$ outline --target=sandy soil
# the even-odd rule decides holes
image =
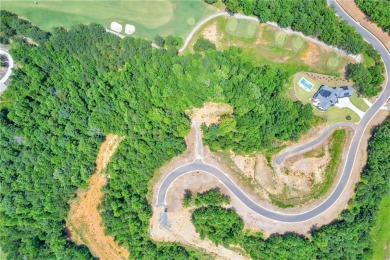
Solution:
[[[116,22],[112,22],[110,26],[111,30],[112,30],[119,33],[122,31],[123,26],[120,24]]]
[[[231,150],[230,155],[230,157],[233,161],[235,164],[245,176],[252,178],[254,178],[255,172],[255,168],[257,160],[256,156],[242,155],[237,155],[233,152]]]
[[[204,29],[202,33],[203,37],[204,38],[209,40],[216,45],[217,48],[221,48],[221,46],[220,42],[223,37],[223,35],[222,33],[218,31],[217,24],[217,22],[215,22],[208,26]]]
[[[338,0],[339,5],[352,17],[373,34],[384,44],[386,48],[390,51],[390,35],[384,31],[374,23],[370,21],[370,18],[361,11],[358,7],[353,0]]]
[[[101,259],[127,259],[129,256],[128,249],[118,246],[115,242],[112,237],[105,235],[103,221],[98,209],[104,194],[101,189],[107,184],[107,177],[102,173],[105,169],[108,163],[110,158],[114,153],[117,147],[123,138],[117,136],[112,134],[109,134],[101,146],[96,161],[96,169],[89,181],[89,186],[88,190],[80,190],[77,194],[77,200],[71,204],[69,215],[67,221],[66,226],[70,234],[71,239],[78,244],[85,244],[95,256]]]
[[[218,103],[206,102],[202,108],[194,108],[190,110],[186,111],[186,112],[191,118],[195,122],[200,125],[204,123],[206,126],[210,126],[212,124],[216,124],[220,122],[221,116],[226,115],[231,115],[233,112],[233,108],[228,104],[222,103]]]
[[[135,27],[134,25],[126,24],[125,27],[125,33],[129,35],[133,34],[135,31]]]
[[[300,60],[309,65],[313,65],[317,63],[320,59],[319,52],[319,46],[311,42],[308,42],[308,47],[304,54],[301,58],[302,59]]]

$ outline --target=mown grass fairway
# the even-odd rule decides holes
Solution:
[[[373,245],[373,260],[389,259],[390,255],[390,193],[388,193],[382,200],[379,205],[379,209],[375,226],[372,228],[371,233],[374,242]]]
[[[81,23],[98,23],[104,25],[107,29],[113,21],[120,23],[124,26],[127,23],[135,26],[136,30],[134,35],[151,39],[158,34],[164,36],[171,34],[185,37],[191,30],[195,24],[208,15],[215,12],[215,8],[199,0],[185,1],[171,1],[167,0],[151,1],[89,1],[85,0],[75,1],[66,1],[62,0],[52,1],[38,1],[36,5],[33,1],[13,0],[13,1],[1,1],[1,9],[14,12],[21,16],[26,18],[36,25],[45,30],[50,30],[54,27],[62,26],[68,28]]]
[[[233,36],[240,37],[250,38],[254,38],[258,32],[259,24],[258,22],[242,19],[232,18],[234,17],[229,17],[226,24],[226,32]]]

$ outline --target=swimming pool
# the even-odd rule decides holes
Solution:
[[[303,77],[299,80],[299,82],[298,83],[300,87],[301,87],[307,91],[308,92],[310,92],[312,89],[314,85],[315,84],[313,84]]]

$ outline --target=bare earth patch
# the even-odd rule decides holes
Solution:
[[[309,65],[313,65],[317,63],[319,60],[320,59],[319,54],[318,46],[315,44],[311,42],[308,42],[308,47],[302,58],[300,60]]]
[[[265,237],[276,233],[295,232],[309,237],[311,230],[318,228],[335,220],[346,206],[349,200],[354,195],[354,188],[360,177],[360,172],[365,163],[366,157],[366,147],[371,127],[383,121],[389,112],[380,111],[373,119],[360,145],[356,163],[349,181],[338,201],[325,212],[312,219],[298,223],[287,223],[271,220],[257,214],[248,208],[217,179],[205,173],[193,172],[180,177],[172,185],[167,194],[168,211],[167,216],[169,227],[161,226],[160,218],[164,207],[153,207],[153,216],[150,222],[150,231],[152,238],[158,241],[177,241],[206,251],[219,259],[241,259],[247,257],[235,251],[231,248],[225,249],[215,245],[208,240],[201,240],[196,232],[191,220],[191,214],[192,208],[186,209],[182,208],[182,201],[185,189],[190,189],[193,193],[201,192],[214,187],[220,187],[222,193],[230,196],[231,200],[229,207],[233,207],[244,221],[246,229],[262,232]],[[203,147],[203,160],[207,163],[219,168],[223,171],[252,199],[262,206],[274,211],[295,214],[306,212],[322,203],[332,192],[339,180],[341,174],[337,175],[334,183],[327,194],[320,199],[305,205],[284,209],[279,208],[271,203],[267,193],[263,188],[254,193],[250,186],[257,185],[265,185],[272,192],[283,192],[283,185],[278,185],[279,177],[260,153],[248,156],[237,155],[228,152],[223,156],[210,152],[209,148]],[[303,175],[290,177],[293,182],[305,177],[314,182],[320,182],[322,177],[319,170],[328,161],[327,154],[327,145],[326,141],[305,155],[296,155],[297,157],[288,159],[284,164]],[[159,186],[166,176],[177,167],[190,162],[195,158],[194,148],[195,132],[194,124],[190,133],[186,138],[188,149],[183,155],[175,158],[159,171],[158,179],[153,182],[153,192],[152,205],[156,205],[156,197]],[[321,132],[323,124],[311,130],[297,143],[287,143],[293,146],[300,145],[315,137]],[[258,174],[269,175],[259,181],[251,176],[254,163],[254,175]],[[342,155],[339,172],[340,173],[345,162],[345,154]],[[202,119],[201,113],[193,113],[192,116]],[[350,131],[345,147],[349,146],[351,135]],[[308,177],[309,172],[315,172]],[[239,176],[240,168],[243,172]]]
[[[223,103],[218,103],[206,102],[202,108],[194,108],[191,110],[187,111],[187,113],[192,119],[194,121],[199,124],[206,124],[206,126],[209,126],[213,124],[218,124],[222,116],[227,114],[230,115],[233,113],[233,109],[230,105]]]
[[[215,22],[208,26],[203,30],[202,34],[204,38],[209,40],[216,45],[217,49],[221,47],[221,43],[220,42],[223,37],[223,34],[220,32],[219,31],[217,27],[217,22]]]
[[[245,176],[254,178],[255,169],[256,161],[257,161],[255,156],[243,155],[237,155],[232,151],[230,151],[230,156],[233,161],[235,164],[241,171]]]
[[[71,239],[76,242],[77,245],[84,244],[89,248],[93,255],[101,259],[128,259],[129,253],[127,249],[119,246],[115,243],[112,237],[105,235],[103,221],[98,208],[104,195],[101,189],[107,184],[107,176],[103,174],[103,172],[109,162],[110,158],[114,153],[117,147],[123,138],[117,136],[112,134],[109,134],[101,146],[96,161],[96,169],[89,181],[89,186],[88,190],[80,190],[77,194],[77,200],[71,204],[70,211],[67,221],[66,226],[70,234]]]

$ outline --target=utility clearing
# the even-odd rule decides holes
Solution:
[[[79,190],[77,193],[77,200],[71,204],[70,211],[66,224],[68,230],[71,238],[74,241],[79,245],[83,244],[87,246],[93,254],[100,259],[105,259],[109,260],[114,259],[128,259],[129,255],[128,249],[118,246],[112,237],[105,235],[103,221],[99,211],[99,206],[104,195],[101,189],[107,184],[107,177],[104,172],[109,162],[110,158],[114,153],[117,147],[123,138],[110,133],[102,144],[98,153],[96,161],[96,169],[89,181],[89,186],[88,190]]]

